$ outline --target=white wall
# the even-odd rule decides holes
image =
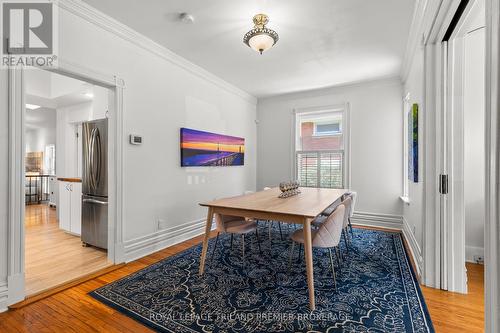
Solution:
[[[197,67],[182,60],[171,61],[175,56],[164,57],[135,45],[136,37],[131,41],[119,38],[113,33],[61,8],[59,12],[59,58],[73,64],[79,64],[94,71],[118,76],[125,81],[123,101],[124,109],[124,163],[123,167],[124,177],[123,191],[124,199],[124,232],[126,241],[153,234],[158,231],[158,219],[162,219],[164,228],[179,226],[189,222],[201,220],[206,217],[206,208],[199,207],[198,203],[216,198],[238,194],[255,189],[256,175],[256,110],[255,99]],[[186,127],[242,137],[246,139],[245,165],[240,167],[196,168],[180,168],[179,127]],[[0,70],[0,154],[1,158],[0,197],[0,281],[5,280],[7,256],[5,246],[7,199],[6,183],[7,179],[7,105],[6,70]],[[144,143],[140,146],[128,145],[128,137],[131,133],[144,135]]]
[[[402,86],[399,79],[389,79],[348,86],[285,95],[259,100],[258,107],[258,157],[257,184],[258,188],[277,184],[282,181],[292,178],[292,166],[294,162],[292,154],[292,137],[293,109],[298,108],[317,107],[350,103],[351,155],[351,188],[359,193],[355,211],[379,214],[403,215],[399,198],[402,186]]]
[[[92,120],[92,102],[88,102],[57,109],[57,134],[56,157],[56,172],[58,177],[78,177],[77,172],[77,151],[76,130],[75,126],[83,121]]]
[[[418,47],[414,56],[409,74],[404,86],[404,95],[409,93],[410,97],[410,104],[417,103],[419,106],[419,115],[418,119],[419,127],[419,182],[414,184],[413,180],[409,182],[409,204],[404,204],[404,217],[410,230],[414,235],[420,249],[422,249],[423,243],[423,221],[424,213],[423,208],[424,194],[423,187],[424,165],[424,151],[423,146],[424,142],[423,138],[424,128],[424,113],[427,111],[423,109],[424,103],[424,53],[423,48]]]
[[[484,136],[485,130],[485,69],[485,29],[481,28],[467,34],[464,38],[465,65],[464,90],[464,154],[465,158],[464,169],[465,231],[466,257],[467,261],[473,261],[474,254],[484,256],[485,190],[485,140]]]
[[[56,111],[52,109],[45,109],[29,110],[26,111],[26,133],[25,140],[26,152],[45,152],[45,148],[47,145],[56,144]],[[28,118],[31,114],[32,118]]]
[[[237,95],[219,87],[208,81],[127,41],[117,38],[113,34],[86,22],[72,14],[63,11],[60,16],[61,31],[65,31],[60,36],[60,57],[69,61],[82,64],[94,70],[116,75],[124,79],[126,86],[124,93],[124,134],[142,134],[145,142],[140,146],[125,145],[124,156],[124,173],[125,239],[129,240],[158,231],[158,219],[164,220],[163,226],[167,228],[203,218],[207,210],[198,206],[199,202],[215,198],[242,193],[245,189],[255,189],[255,105]],[[246,164],[242,167],[189,169],[180,167],[179,127],[187,127],[244,137],[246,141]],[[74,43],[74,36],[78,36],[79,43]]]

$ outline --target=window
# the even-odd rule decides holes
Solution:
[[[44,173],[50,175],[55,175],[55,162],[56,164],[55,155],[55,145],[51,144],[52,145],[47,145],[45,148],[45,154],[44,169]]]
[[[346,139],[343,129],[345,122],[345,115],[344,108],[335,108],[330,110],[326,109],[322,110],[306,110],[296,112],[295,158],[295,164],[296,176],[301,185],[307,187],[338,188],[343,188],[347,186],[346,181],[346,153],[345,155]]]
[[[319,136],[336,135],[341,133],[341,123],[342,122],[338,121],[323,123],[315,123],[314,130],[314,134],[315,136]]]

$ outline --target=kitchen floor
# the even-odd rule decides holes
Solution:
[[[56,209],[42,204],[40,205],[27,205],[25,212],[25,288],[27,298],[95,272],[112,265],[108,260],[106,251],[91,247],[83,247],[81,242],[80,237],[71,235],[59,229],[58,225]]]

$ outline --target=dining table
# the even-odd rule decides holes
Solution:
[[[204,275],[209,240],[215,214],[229,215],[255,219],[261,221],[277,221],[285,223],[298,224],[302,225],[304,230],[304,250],[310,311],[315,310],[314,273],[312,252],[311,221],[332,204],[349,192],[347,189],[314,188],[301,186],[299,194],[285,198],[279,198],[281,190],[277,187],[266,190],[200,203],[200,205],[208,208],[202,251],[200,261],[199,274]]]

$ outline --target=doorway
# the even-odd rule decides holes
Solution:
[[[70,77],[36,68],[25,70],[24,80],[25,96],[25,223],[25,295],[30,297],[96,272],[112,265],[112,260],[108,259],[107,214],[107,142],[101,144],[91,157],[84,153],[85,143],[91,141],[83,130],[96,122],[103,124],[99,137],[103,141],[107,140],[107,128],[109,104],[112,93],[109,89]],[[99,178],[94,177],[93,180],[100,183],[105,190],[96,202],[105,202],[106,206],[89,204],[83,198],[88,191],[88,178],[83,175],[83,165],[93,158],[100,162]],[[95,211],[98,206],[101,213],[97,222],[96,217],[86,218],[86,211]]]
[[[484,286],[485,213],[486,143],[485,111],[486,83],[485,69],[486,63],[485,0],[472,0],[464,3],[463,10],[449,38],[444,42],[447,52],[446,65],[448,74],[445,79],[446,92],[443,122],[443,160],[444,172],[448,177],[448,188],[441,194],[446,197],[441,201],[442,221],[445,231],[444,244],[442,252],[445,284],[446,290],[464,293],[482,292],[482,288],[477,289],[477,282]],[[477,295],[482,298],[483,294]]]

